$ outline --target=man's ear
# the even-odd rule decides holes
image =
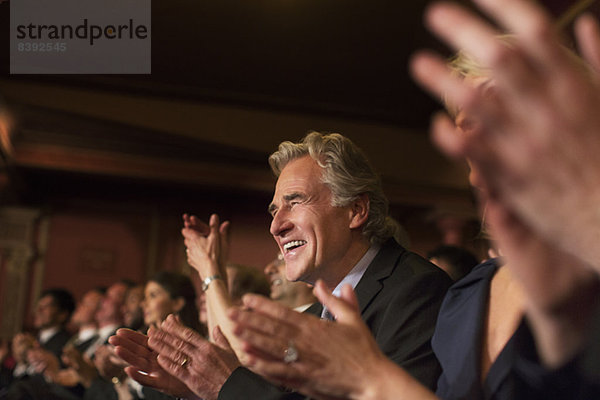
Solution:
[[[369,196],[365,193],[358,196],[356,200],[351,204],[351,211],[350,228],[353,229],[362,227],[366,222],[368,218],[370,202]]]

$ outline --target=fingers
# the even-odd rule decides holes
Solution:
[[[338,322],[353,322],[357,313],[356,307],[357,305],[356,296],[347,294],[348,296],[355,297],[351,300],[353,305],[348,304],[342,299],[335,297],[329,290],[321,280],[318,280],[315,287],[314,293],[318,300],[322,303],[324,307],[328,309]]]
[[[321,280],[318,280],[315,286],[314,292],[318,299],[335,317],[336,321],[340,322],[351,323],[360,318],[358,314],[358,304],[355,296],[351,288],[349,290],[353,293],[349,293],[347,288],[345,295],[350,298],[350,303],[348,303],[343,299],[338,298],[334,296]]]
[[[190,355],[195,352],[195,348],[180,340],[171,338],[165,332],[158,329],[154,329],[151,334],[149,342],[150,345],[159,355],[157,359],[161,366],[169,371],[173,369],[171,365],[180,366],[186,363],[190,359]]]
[[[131,366],[125,367],[125,373],[130,377],[139,383],[144,386],[156,388],[160,388],[157,378],[151,375],[144,373],[143,371]]]
[[[304,381],[303,374],[296,370],[293,364],[287,364],[280,361],[270,361],[250,356],[249,361],[251,364],[253,371],[263,376],[268,377],[269,380],[279,385],[282,385],[288,387],[296,387],[300,386],[300,383]]]
[[[460,135],[455,125],[446,114],[440,112],[433,117],[431,125],[431,132],[432,140],[437,147],[448,156],[455,159],[464,157],[467,146],[466,138],[462,135]]]
[[[242,300],[244,306],[252,310],[269,317],[278,322],[284,322],[290,325],[300,326],[308,315],[303,315],[288,308],[259,295],[248,294],[243,296]]]
[[[228,233],[229,225],[230,227],[230,222],[228,221],[223,221],[225,222],[221,223],[219,231],[220,231],[221,235],[227,237]]]
[[[203,235],[207,235],[210,230],[209,225],[208,225],[202,221],[197,217],[193,215],[183,214],[184,229],[192,229]]]
[[[219,218],[217,214],[211,214],[210,218],[209,219],[209,223],[210,233],[217,233],[219,232],[220,222]]]
[[[178,320],[175,316],[171,314],[165,320],[161,325],[161,330],[168,334],[167,339],[174,339],[176,338],[184,342],[189,343],[190,346],[194,347],[198,347],[202,345],[207,341],[199,334],[192,329],[185,326],[180,322]]]
[[[594,69],[596,73],[600,73],[600,27],[597,20],[590,14],[585,14],[576,20],[575,28],[575,32],[579,48],[584,58]]]
[[[229,342],[225,336],[222,332],[219,326],[217,324],[213,330],[213,335],[214,343],[218,346],[227,351],[233,351]]]
[[[472,90],[460,79],[452,74],[447,65],[446,60],[439,56],[427,51],[422,51],[417,53],[411,58],[410,65],[411,73],[414,79],[435,97],[440,100],[443,98],[450,107],[454,109],[461,108],[473,97]]]
[[[155,358],[155,354],[147,347],[147,337],[134,331],[137,335],[132,335],[130,330],[122,329],[118,330],[116,335],[109,338],[110,343],[115,346],[115,353],[125,361],[131,365],[137,368],[145,371],[149,371]],[[138,335],[144,336],[143,340],[137,336]]]
[[[177,323],[171,315],[162,325],[163,329],[151,329],[149,332],[149,346],[159,353],[158,360],[159,365],[173,375],[186,379],[187,363],[201,362],[198,358],[203,357],[209,343],[196,332]],[[197,361],[190,361],[195,359]]]
[[[117,330],[116,334],[109,338],[109,342],[114,345],[111,340],[116,340],[118,343],[122,339],[135,343],[141,346],[147,346],[148,337],[142,333],[125,328],[121,328]]]
[[[428,8],[425,14],[425,21],[430,30],[455,49],[457,50],[462,49],[469,54],[473,56],[484,65],[489,65],[494,56],[490,51],[496,48],[495,37],[500,33],[474,14],[458,4],[452,3],[441,2],[434,4]]]
[[[241,325],[234,330],[234,334],[242,341],[242,348],[246,354],[257,356],[253,359],[272,360],[282,361],[285,355],[285,351],[289,344],[289,338],[283,335],[269,335],[264,333],[247,327],[241,328],[244,325]],[[254,362],[250,359],[247,360],[248,365],[253,366]]]
[[[520,0],[475,0],[480,7],[508,30],[518,35],[532,48],[528,49],[535,52],[539,51],[539,45],[550,41],[554,41],[553,22],[549,15],[540,7],[535,2]]]

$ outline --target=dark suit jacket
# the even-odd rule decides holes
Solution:
[[[60,360],[62,353],[63,348],[69,340],[71,336],[65,329],[61,329],[46,342],[42,346],[44,349],[51,352]]]
[[[404,368],[428,387],[434,389],[438,377],[441,371],[438,363],[432,351],[430,342],[439,308],[451,281],[444,272],[421,257],[404,249],[391,238],[382,247],[355,288],[362,316],[382,351],[392,360]],[[219,400],[250,399],[271,400],[269,399],[297,399],[305,397],[295,393],[290,393],[270,384],[262,378],[244,368],[237,368],[225,383],[219,394]],[[321,304],[310,307],[307,311],[320,316]]]

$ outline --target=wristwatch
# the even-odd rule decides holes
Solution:
[[[223,279],[220,274],[216,274],[203,279],[201,287],[202,291],[206,291],[208,288],[211,282],[218,279],[219,280],[223,280]]]

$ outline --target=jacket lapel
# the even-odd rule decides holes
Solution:
[[[396,243],[394,239],[390,239],[384,243],[379,251],[365,272],[355,289],[360,309],[362,315],[371,302],[381,290],[383,286],[382,282],[391,275],[396,266],[398,259],[407,251]]]

